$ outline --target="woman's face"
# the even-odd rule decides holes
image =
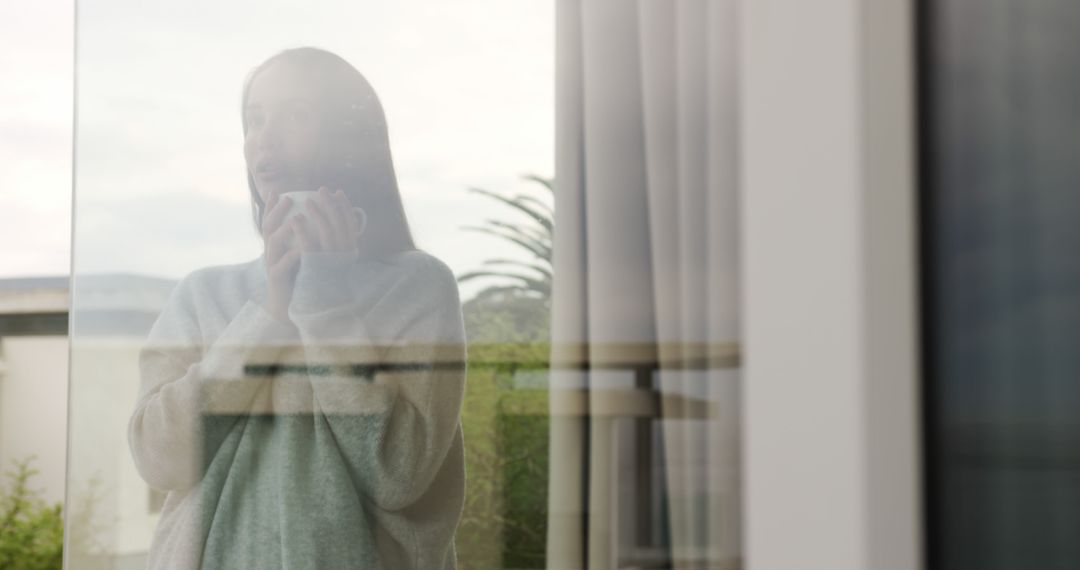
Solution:
[[[293,191],[314,191],[316,159],[318,155],[320,123],[315,94],[308,83],[292,66],[278,62],[271,64],[257,75],[250,86],[245,107],[246,135],[244,149],[246,163],[260,197],[264,203],[273,195]]]

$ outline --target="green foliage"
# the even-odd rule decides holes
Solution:
[[[472,569],[545,568],[548,461],[548,414],[547,391],[541,387],[516,385],[518,374],[530,371],[546,372],[549,365],[550,310],[553,213],[550,207],[536,197],[520,194],[509,198],[480,188],[472,191],[500,202],[526,218],[523,224],[488,219],[484,226],[464,228],[509,241],[523,251],[527,260],[488,259],[484,268],[459,276],[459,282],[489,277],[498,281],[462,305],[469,344],[469,368],[462,419],[466,451],[466,503],[456,539],[458,560]],[[550,197],[552,182],[536,175],[525,178],[542,186]]]
[[[544,568],[546,536],[548,430],[547,423],[547,394],[545,390],[517,389],[512,385],[515,372],[544,364],[538,359],[547,355],[546,344],[480,345],[470,360],[462,418],[466,451],[466,503],[456,539],[458,559],[474,569]]]
[[[543,568],[546,536],[547,482],[547,390],[515,386],[515,377],[524,372],[547,370],[549,361],[549,308],[545,301],[518,289],[482,293],[463,305],[469,342],[469,367],[462,421],[465,438],[467,479],[466,504],[457,539],[458,559],[477,569]]]
[[[487,289],[463,304],[463,311],[467,336],[471,345],[498,346],[526,343],[547,343],[550,333],[550,312],[549,305],[546,301],[515,290],[499,290]],[[505,358],[517,356],[512,353],[498,355]],[[547,355],[541,357],[546,360]]]
[[[548,437],[547,392],[538,390],[524,390],[504,395],[500,402],[499,425],[499,452],[502,458],[502,467],[505,522],[502,558],[504,568],[537,569],[545,568],[546,555],[548,476]]]
[[[493,370],[470,367],[462,415],[466,461],[466,490],[464,511],[456,535],[457,556],[461,566],[482,570],[502,568],[501,559],[503,497],[500,492],[502,481],[497,450],[496,423],[496,404],[500,392],[497,376]]]
[[[14,468],[5,474],[6,483],[0,490],[0,570],[35,570],[58,569],[62,567],[63,547],[63,522],[61,504],[49,505],[40,496],[39,492],[31,488],[30,479],[39,472],[30,466],[31,459],[15,462]]]

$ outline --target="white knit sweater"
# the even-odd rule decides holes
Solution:
[[[319,568],[455,569],[453,538],[464,499],[464,455],[459,417],[465,378],[465,339],[456,280],[446,265],[424,252],[410,251],[381,260],[346,261],[339,253],[304,254],[289,311],[291,325],[276,321],[262,306],[267,286],[262,257],[243,264],[198,269],[176,287],[154,326],[140,355],[141,386],[137,406],[129,424],[129,442],[137,468],[150,486],[168,493],[150,551],[150,568]]]

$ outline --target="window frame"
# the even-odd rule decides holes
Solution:
[[[754,570],[801,568],[912,570],[923,566],[916,237],[915,44],[913,3],[901,0],[858,1],[854,0],[741,2],[740,7],[742,238],[745,359],[743,393],[744,542],[746,559]]]

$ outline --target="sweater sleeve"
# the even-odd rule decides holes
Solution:
[[[204,342],[197,318],[198,305],[213,302],[214,286],[199,286],[201,273],[197,271],[179,284],[163,308],[139,354],[140,388],[137,404],[128,426],[128,440],[137,470],[151,487],[161,490],[178,490],[190,488],[201,479],[206,459],[214,456],[231,426],[228,422],[213,422],[213,431],[203,419],[205,410],[234,410],[233,423],[258,405],[256,399],[270,379],[250,375],[250,366],[274,363],[281,348],[298,343],[298,334],[293,326],[276,321],[258,302],[248,300],[216,339]]]
[[[304,254],[289,312],[300,333],[312,389],[314,411],[323,418],[350,470],[355,487],[383,509],[396,511],[415,503],[428,489],[443,464],[458,428],[465,378],[465,335],[456,279],[446,265],[422,252],[409,252],[400,266],[371,261],[347,263],[333,254]]]

